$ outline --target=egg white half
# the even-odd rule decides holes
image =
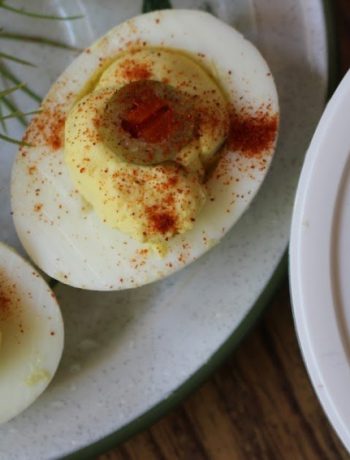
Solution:
[[[63,159],[64,147],[59,145],[54,149],[39,141],[35,147],[21,147],[12,171],[12,205],[14,221],[18,235],[27,252],[37,265],[50,276],[64,283],[81,288],[99,290],[114,290],[137,287],[164,277],[182,268],[195,260],[219,241],[239,218],[250,203],[266,175],[275,147],[275,142],[264,152],[263,159],[244,156],[238,151],[227,151],[217,168],[218,174],[214,174],[207,183],[208,199],[197,219],[193,229],[183,235],[175,236],[169,243],[169,251],[165,257],[161,258],[147,247],[117,230],[110,228],[101,222],[95,213],[75,190]],[[63,120],[84,87],[96,74],[99,68],[119,53],[143,44],[184,50],[195,55],[198,61],[203,64],[220,83],[231,103],[238,111],[246,107],[253,113],[267,106],[272,114],[278,114],[278,99],[272,75],[265,61],[255,47],[234,29],[207,13],[190,10],[166,10],[136,17],[114,28],[78,57],[52,87],[43,104],[44,110],[59,113]],[[50,119],[43,118],[42,124],[50,125]],[[47,126],[43,128],[43,139],[50,136],[45,130]]]
[[[12,250],[0,242],[0,326],[1,336],[0,359],[0,424],[10,420],[33,403],[46,388],[54,375],[62,354],[64,338],[63,323],[60,310],[53,294],[39,274],[26,262]]]

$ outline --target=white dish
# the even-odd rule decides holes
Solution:
[[[324,105],[328,78],[326,33],[323,8],[320,0],[309,0],[297,3],[293,0],[218,0],[210,2],[214,12],[235,26],[257,45],[272,68],[280,97],[282,120],[278,149],[265,183],[248,211],[221,243],[192,265],[166,280],[137,289],[114,293],[86,292],[60,285],[55,289],[61,303],[66,330],[66,343],[61,365],[51,385],[33,406],[16,419],[0,428],[0,457],[9,460],[44,460],[71,455],[75,458],[86,458],[104,450],[154,420],[177,402],[207,375],[241,338],[262,308],[262,302],[271,292],[270,281],[287,247],[294,194],[304,154]],[[86,17],[85,21],[40,23],[40,32],[80,46],[86,45],[117,23],[140,12],[140,1],[86,0],[79,2],[31,0],[31,9],[63,13],[72,13],[82,10]],[[24,79],[44,96],[53,81],[73,57],[67,52],[7,41],[6,50],[35,61],[45,72],[34,69],[21,69]],[[0,239],[19,248],[10,214],[9,177],[16,148],[1,143],[0,168]],[[26,28],[30,32],[37,34],[38,22],[1,13],[0,23]],[[173,2],[176,7],[203,6],[201,1],[188,2],[178,0]],[[30,110],[34,106],[25,97],[20,102]],[[18,128],[11,133],[19,137],[22,131]]]
[[[47,387],[52,379],[60,361],[64,345],[64,327],[59,307],[53,293],[32,266],[21,258],[10,248],[0,242],[0,392],[0,424],[5,423],[30,406]]]
[[[350,144],[349,118],[350,94],[350,73],[349,71],[329,103],[317,129],[307,154],[298,188],[293,216],[290,250],[290,275],[294,314],[299,339],[306,365],[315,390],[329,419],[346,447],[350,452],[350,400],[349,396],[350,380],[350,286],[349,282],[350,264]]]

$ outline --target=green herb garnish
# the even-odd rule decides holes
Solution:
[[[29,17],[38,19],[55,20],[73,20],[80,19],[84,16],[79,15],[73,16],[63,16],[47,15],[31,11],[28,11],[22,8],[17,8],[7,4],[4,0],[0,0],[0,8],[2,8],[6,10],[14,13],[23,15]]]
[[[0,75],[1,75],[7,80],[15,84],[16,85],[21,85],[21,83],[19,79],[13,74],[5,64],[0,62]],[[39,103],[41,102],[42,98],[28,87],[24,85],[22,85],[22,91],[24,92],[36,102]]]
[[[32,43],[54,47],[63,49],[71,51],[81,51],[81,49],[72,46],[60,41],[54,40],[39,36],[34,36],[25,34],[13,33],[3,30],[5,29],[0,29],[0,39],[5,39],[12,40],[23,41],[27,43]]]
[[[8,96],[16,90],[22,91],[37,103],[41,103],[41,97],[27,86],[23,84],[7,66],[4,61],[11,61],[21,65],[35,66],[33,63],[19,57],[8,54],[0,51],[0,75],[4,81],[15,85],[7,89],[0,91],[0,123],[3,133],[0,133],[0,139],[12,143],[22,145],[28,145],[7,135],[7,131],[6,120],[13,119],[17,119],[23,126],[27,126],[25,117],[38,112],[34,111],[24,113],[17,106]],[[0,28],[0,40],[15,40],[60,48],[77,52],[77,48],[71,46],[59,41],[39,36],[34,36],[18,33],[14,33]],[[6,10],[12,13],[22,15],[33,19],[50,20],[74,20],[82,18],[82,15],[68,16],[62,16],[48,15],[33,11],[15,7],[9,4],[4,0],[0,0],[0,9]],[[9,111],[5,116],[2,107],[6,107]]]

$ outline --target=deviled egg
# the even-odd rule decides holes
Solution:
[[[207,13],[190,10],[165,10],[136,17],[114,28],[81,54],[53,85],[43,103],[41,112],[30,124],[23,139],[30,145],[20,148],[12,173],[12,210],[17,233],[25,249],[37,265],[51,277],[76,287],[99,290],[114,290],[140,286],[168,275],[192,262],[218,242],[239,218],[253,198],[265,176],[275,149],[279,120],[278,98],[272,75],[265,61],[255,47],[234,29]]]
[[[10,420],[33,403],[46,388],[54,375],[62,355],[64,338],[63,323],[59,307],[53,294],[42,278],[33,268],[11,249],[0,242],[0,335],[1,339],[0,352],[0,424]]]

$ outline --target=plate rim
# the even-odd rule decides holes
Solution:
[[[141,415],[110,434],[76,451],[58,458],[62,460],[83,460],[92,459],[101,454],[105,453],[109,450],[117,447],[120,443],[124,442],[150,426],[160,419],[173,409],[202,384],[223,362],[235,349],[241,341],[253,327],[283,280],[287,279],[288,265],[288,244],[283,254],[277,265],[275,270],[270,279],[254,304],[239,325],[205,363],[200,367],[173,392],[167,397],[163,399]],[[325,103],[333,93],[339,80],[339,48],[336,37],[335,7],[331,0],[319,0],[323,13],[325,25],[327,50],[326,48],[328,87],[326,93]]]
[[[335,170],[335,177],[326,186],[325,194],[329,199],[319,212],[319,206],[312,211],[315,194],[324,188],[321,167],[320,175],[315,176],[314,171],[322,162],[328,179],[334,171],[327,168],[327,153],[324,145],[330,132],[343,113],[344,102],[348,102],[350,93],[350,70],[348,70],[320,121],[310,148],[298,187],[297,195],[293,212],[293,218],[290,249],[290,282],[292,294],[293,313],[296,330],[305,365],[317,397],[329,421],[346,449],[350,453],[350,430],[348,426],[350,405],[344,403],[344,387],[348,387],[350,375],[349,358],[341,324],[341,319],[338,309],[338,295],[333,291],[340,290],[338,275],[329,279],[329,268],[338,271],[334,266],[335,233],[339,234],[335,225],[339,218],[339,202],[342,198],[340,191],[343,185],[344,173],[342,166],[347,165],[349,160],[348,149],[339,152],[339,161]],[[303,223],[313,218],[313,213],[320,216],[320,223],[324,229],[322,239],[315,238],[315,230],[303,231]],[[321,267],[313,280],[318,290],[308,288],[308,283],[303,282],[306,272],[315,259],[315,249],[317,253],[317,262]],[[317,312],[312,308],[320,291],[323,302],[317,303]],[[305,248],[307,241],[316,242]],[[310,303],[305,303],[307,297]],[[331,370],[331,360],[334,368]]]

